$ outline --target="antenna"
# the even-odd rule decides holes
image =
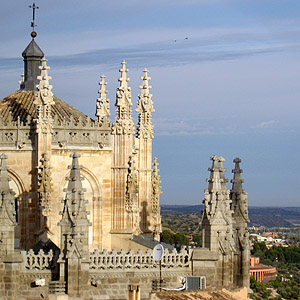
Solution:
[[[153,252],[153,257],[154,261],[160,261],[162,258],[164,253],[164,249],[162,245],[161,244],[158,244],[154,247]]]
[[[34,29],[35,29],[35,10],[40,8],[34,4],[36,3],[34,1],[32,6],[31,4],[29,7],[30,8],[32,8],[33,12],[32,20],[31,24],[32,30],[31,34],[32,38],[35,38],[37,34]]]
[[[162,288],[162,274],[161,269],[162,265],[161,264],[161,260],[164,254],[164,248],[161,244],[157,244],[153,249],[153,257],[154,261],[159,262],[159,289],[161,292]]]

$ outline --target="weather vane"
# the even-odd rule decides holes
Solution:
[[[32,30],[31,34],[32,38],[35,38],[37,34],[34,30],[36,25],[35,24],[35,10],[40,8],[34,4],[36,3],[34,1],[32,6],[31,4],[29,7],[30,9],[31,7],[33,11],[33,15],[31,24]]]

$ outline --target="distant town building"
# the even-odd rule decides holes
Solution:
[[[255,242],[262,242],[266,244],[267,248],[270,248],[274,246],[279,246],[288,247],[288,246],[287,242],[283,239],[279,238],[275,238],[277,237],[277,234],[271,233],[267,233],[261,234],[251,233],[250,235],[250,239],[252,244]]]
[[[275,267],[266,265],[260,264],[260,258],[258,257],[251,256],[250,259],[250,276],[252,276],[259,282],[266,282],[270,281],[275,278],[276,278],[277,274],[277,271]]]

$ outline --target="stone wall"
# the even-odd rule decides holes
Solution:
[[[37,254],[30,250],[28,252],[24,251],[13,255],[1,258],[0,265],[0,298],[11,300],[47,299],[52,292],[54,283],[57,285],[63,286],[65,279],[69,282],[66,290],[70,297],[78,297],[74,292],[77,288],[77,283],[79,283],[80,290],[85,289],[87,293],[81,299],[128,299],[128,289],[130,285],[139,286],[142,299],[148,299],[149,295],[152,290],[152,280],[159,280],[160,273],[159,264],[153,261],[152,255],[152,251],[143,252],[125,251],[117,252],[116,250],[110,251],[102,251],[96,250],[90,254],[90,259],[87,268],[82,268],[82,261],[78,260],[79,264],[78,268],[84,270],[74,275],[73,273],[75,265],[71,264],[73,269],[68,270],[69,281],[64,275],[63,269],[68,267],[60,258],[61,276],[60,281],[52,281],[52,264],[53,254],[51,250],[46,254],[41,249]],[[191,266],[191,249],[182,249],[179,253],[175,250],[170,252],[166,250],[162,262],[162,278],[166,288],[177,288],[182,286],[181,277],[192,275]],[[43,279],[44,283],[40,286],[35,283],[39,279]],[[84,281],[82,276],[88,276],[86,285],[83,284]]]
[[[102,272],[102,274],[90,274],[91,282],[90,293],[92,300],[109,299],[128,299],[128,289],[129,285],[138,285],[141,293],[141,299],[149,299],[149,295],[152,290],[152,280],[159,280],[159,267],[158,269],[145,271],[136,269],[137,270],[112,272]],[[182,286],[181,277],[191,275],[191,270],[187,269],[182,270],[178,269],[162,270],[162,278],[166,288],[177,288]]]

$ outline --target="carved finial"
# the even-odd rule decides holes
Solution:
[[[119,70],[121,74],[121,77],[117,80],[120,82],[120,86],[124,88],[127,88],[127,82],[131,81],[130,80],[127,76],[127,72],[130,71],[126,68],[126,64],[127,64],[125,60],[122,60],[124,61],[120,64],[122,64],[122,68]]]
[[[232,161],[235,163],[235,167],[232,171],[233,174],[234,172],[234,176],[232,180],[231,179],[232,187],[232,191],[238,192],[242,192],[242,183],[245,181],[241,178],[241,174],[243,171],[240,167],[241,159],[237,158],[236,158]]]
[[[229,218],[231,218],[232,212],[230,206],[231,201],[229,197],[229,192],[227,189],[226,182],[228,181],[225,177],[225,173],[226,169],[223,166],[224,158],[220,156],[215,155],[210,158],[212,161],[212,167],[208,169],[210,172],[210,177],[206,179],[208,183],[208,189],[205,190],[205,197],[204,202],[207,215],[212,217],[216,214],[216,210],[223,211],[224,217],[229,223]]]
[[[235,167],[232,171],[234,175],[233,174],[233,178],[231,181],[232,185],[232,189],[230,191],[230,197],[232,201],[232,206],[235,213],[236,216],[240,213],[246,223],[249,222],[248,213],[248,203],[247,194],[243,189],[242,185],[244,181],[241,177],[241,173],[244,171],[240,168],[241,159],[237,158],[236,158],[232,161],[235,163]]]
[[[49,84],[49,80],[53,79],[52,78],[52,77],[48,75],[48,71],[50,68],[47,64],[47,60],[45,57],[41,60],[42,64],[39,68],[41,71],[41,75],[36,78],[39,80],[39,84],[37,86],[38,91],[38,95],[36,100],[35,103],[38,104],[44,103],[43,104],[53,105],[54,103],[53,99],[53,95],[51,91],[53,86]]]
[[[149,72],[146,67],[143,72],[144,72],[144,76],[141,77],[141,80],[143,80],[142,86],[141,84],[139,87],[141,90],[141,96],[148,95],[149,95],[149,90],[153,87],[149,85],[149,80],[151,80],[151,77],[148,76],[148,72]]]
[[[97,121],[101,127],[104,123],[105,124],[109,125],[110,123],[109,119],[110,113],[110,102],[106,95],[108,91],[106,89],[107,81],[106,83],[104,74],[102,74],[101,79],[100,83],[99,81],[100,89],[98,92],[100,96],[101,97],[97,98],[96,112]]]
[[[153,107],[152,94],[150,94],[150,89],[153,88],[149,85],[148,81],[152,79],[148,75],[148,71],[149,70],[145,69],[143,74],[145,75],[140,78],[143,80],[143,84],[138,87],[141,89],[141,93],[138,95],[139,99],[137,103],[137,107],[136,111],[139,113],[137,129],[137,136],[140,138],[148,139],[148,138],[152,139],[153,137],[153,132],[152,115],[151,113],[155,111]]]
[[[53,95],[51,91],[52,87],[49,83],[49,81],[51,78],[48,74],[48,70],[51,68],[46,65],[47,60],[44,57],[42,60],[42,65],[39,67],[41,71],[41,75],[37,77],[40,83],[36,86],[38,91],[36,94],[36,98],[34,102],[37,106],[37,118],[35,121],[37,124],[37,132],[40,133],[49,134],[53,131],[52,127],[53,119],[51,113],[51,106],[54,105]]]
[[[220,192],[227,192],[226,182],[228,182],[229,181],[225,178],[225,174],[226,170],[223,166],[223,162],[226,160],[221,156],[219,156],[215,155],[210,158],[212,161],[212,167],[208,169],[211,173],[209,179],[208,177],[207,182],[209,182],[209,185],[208,190],[214,190]]]
[[[126,63],[124,60],[122,63],[122,68],[120,69],[121,75],[119,79],[120,83],[120,87],[117,88],[116,99],[116,120],[113,125],[113,133],[118,135],[123,134],[134,134],[134,123],[132,119],[132,113],[131,108],[132,104],[131,99],[131,91],[130,87],[128,87],[127,83],[129,79],[126,74],[129,71],[126,67]]]

